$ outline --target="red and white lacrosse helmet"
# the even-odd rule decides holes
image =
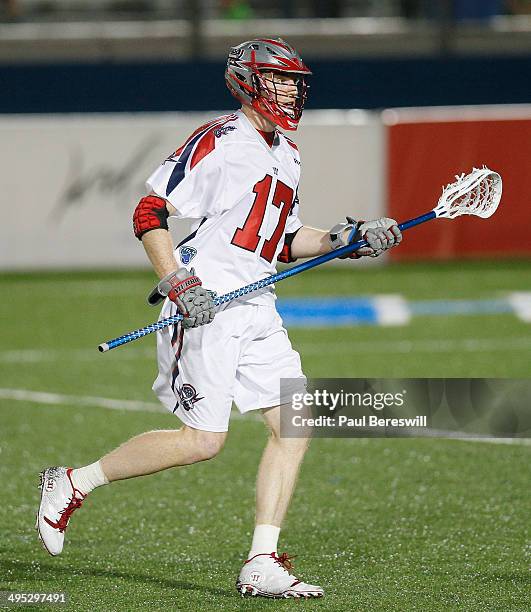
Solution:
[[[248,41],[230,49],[225,76],[225,80],[230,91],[241,103],[249,105],[260,114],[282,128],[289,130],[296,130],[302,114],[307,96],[308,87],[304,77],[312,74],[295,49],[281,39],[269,39],[265,38]],[[298,91],[291,104],[281,103],[274,82],[265,80],[264,73],[270,72],[293,76]]]

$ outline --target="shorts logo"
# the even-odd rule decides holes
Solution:
[[[195,389],[191,384],[185,383],[177,390],[178,395],[180,399],[181,404],[184,409],[188,411],[192,409],[195,403],[204,398],[198,396],[198,393]]]
[[[213,131],[216,138],[219,138],[224,135],[232,131],[238,129],[234,126],[229,125],[227,126],[223,126]]]
[[[180,258],[183,265],[188,265],[193,258],[194,258],[198,251],[194,248],[189,246],[185,246],[180,248]]]

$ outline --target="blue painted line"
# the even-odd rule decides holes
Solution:
[[[277,300],[277,308],[286,326],[291,327],[335,327],[361,325],[379,325],[379,315],[373,297],[324,297],[322,298],[301,298],[281,299]],[[514,313],[514,309],[507,299],[486,299],[484,300],[428,300],[412,301],[407,304],[412,316],[452,316],[475,315],[490,315]]]
[[[315,327],[344,326],[366,324],[377,324],[378,318],[373,301],[369,298],[335,298],[329,297],[314,299],[292,299],[278,300],[277,305],[278,310],[286,326],[295,327]]]

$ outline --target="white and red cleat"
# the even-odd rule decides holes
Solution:
[[[46,550],[53,556],[59,555],[63,549],[64,537],[72,513],[81,506],[86,496],[74,487],[71,480],[72,468],[58,467],[50,467],[40,472],[40,479],[41,499],[35,525],[42,543]]]
[[[275,552],[259,554],[246,561],[237,581],[236,586],[243,597],[247,595],[274,598],[304,598],[321,597],[325,594],[321,587],[307,584],[299,580],[288,572],[293,568],[289,557],[285,552],[280,556]]]

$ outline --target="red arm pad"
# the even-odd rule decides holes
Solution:
[[[167,219],[169,215],[166,207],[166,203],[164,199],[157,196],[150,195],[141,199],[134,212],[133,219],[133,228],[135,236],[140,240],[144,234],[153,229],[164,229],[168,230],[168,226]]]
[[[286,233],[285,238],[284,245],[277,257],[277,261],[284,263],[290,263],[296,261],[296,258],[293,257],[291,251],[291,245],[295,236],[299,230],[292,233]]]

